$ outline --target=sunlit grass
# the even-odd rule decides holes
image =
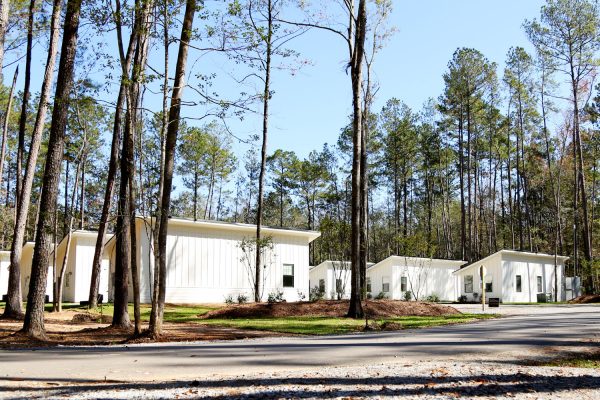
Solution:
[[[249,318],[227,319],[213,319],[200,321],[203,324],[230,327],[244,329],[263,330],[284,333],[315,335],[337,334],[362,331],[365,325],[365,321],[360,319],[319,317],[280,317],[278,318]],[[382,326],[385,322],[398,324],[403,329],[410,329],[430,327],[452,324],[473,322],[479,320],[498,317],[496,315],[466,314],[452,314],[454,315],[431,316],[410,316],[370,320],[375,322],[377,326]]]

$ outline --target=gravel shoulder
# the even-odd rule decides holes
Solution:
[[[0,399],[32,398],[59,399],[67,398],[92,399],[169,399],[177,398],[214,399],[294,398],[315,399],[360,398],[390,398],[449,399],[467,397],[510,399],[595,399],[600,398],[600,370],[589,369],[521,366],[502,363],[463,362],[400,362],[348,367],[330,367],[292,371],[231,376],[213,375],[191,380],[165,382],[127,383],[86,381],[73,382],[65,381],[31,382],[3,380],[0,387]]]

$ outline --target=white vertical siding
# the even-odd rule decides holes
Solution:
[[[393,256],[384,260],[367,270],[367,276],[371,277],[372,294],[375,298],[383,289],[383,278],[389,279],[390,290],[387,296],[392,299],[399,300],[404,299],[405,293],[401,290],[401,277],[406,277],[406,291],[410,292],[413,300],[423,300],[427,297],[434,294],[444,301],[453,301],[457,299],[458,287],[457,289],[458,280],[452,273],[459,268],[455,261],[407,257]]]
[[[0,254],[0,296],[6,295],[8,288],[8,280],[10,261],[10,252],[6,251],[1,251]]]
[[[200,226],[181,226],[174,224],[169,227],[167,239],[167,278],[166,301],[174,303],[219,303],[224,301],[227,296],[232,296],[236,301],[238,294],[245,294],[251,301],[252,293],[247,264],[241,261],[244,252],[238,246],[244,238],[253,235],[229,229],[204,229]],[[267,299],[269,293],[281,290],[287,302],[299,300],[299,291],[307,299],[309,294],[308,259],[308,238],[273,234],[273,251],[262,260],[267,263],[267,268],[263,269],[264,279],[263,300]],[[153,267],[153,260],[146,255],[150,244],[145,226],[141,234],[139,259],[143,281],[149,278]],[[283,288],[283,264],[294,264],[294,288]],[[146,286],[142,283],[141,302],[150,302],[150,285]],[[142,225],[143,221],[138,221],[138,227]],[[251,254],[251,263],[255,257]]]

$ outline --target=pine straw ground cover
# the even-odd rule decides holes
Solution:
[[[364,306],[367,315],[368,323],[367,329],[365,319],[357,320],[344,317],[350,305],[347,300],[333,301],[301,302],[295,303],[253,304],[235,305],[211,311],[199,316],[205,324],[257,330],[265,330],[285,333],[298,334],[318,335],[344,333],[362,331],[366,329],[372,330],[395,330],[428,327],[467,322],[496,317],[495,315],[485,315],[463,314],[449,306],[433,303],[380,300],[367,301]]]
[[[583,295],[569,301],[569,303],[576,304],[577,304],[600,303],[600,295],[597,294],[593,295]]]
[[[302,334],[315,335],[357,332],[365,329],[365,320],[356,320],[344,317],[348,307],[348,301],[320,301],[318,302],[231,305],[224,307],[220,305],[201,306],[197,305],[166,305],[165,310],[164,334],[160,341],[177,342],[211,340],[224,340],[270,336],[280,336],[284,334]],[[66,306],[62,313],[46,313],[46,327],[48,334],[48,342],[32,342],[27,338],[14,333],[22,327],[22,321],[12,320],[0,320],[0,348],[63,345],[105,345],[141,342],[149,339],[133,338],[133,331],[110,328],[112,309],[110,304],[93,311],[74,305]],[[393,330],[426,327],[468,322],[494,317],[489,315],[462,314],[452,307],[433,303],[407,302],[383,300],[379,301],[368,301],[365,306],[369,321],[369,330]],[[144,305],[141,310],[143,329],[147,327],[150,310],[149,305]],[[130,306],[131,317],[134,312]]]

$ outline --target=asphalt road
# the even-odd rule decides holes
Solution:
[[[520,358],[530,358],[558,347],[566,349],[581,346],[583,341],[594,339],[600,341],[600,307],[546,307],[539,314],[532,308],[531,315],[515,315],[493,320],[427,329],[318,337],[287,337],[217,342],[180,343],[102,347],[63,347],[47,349],[7,350],[0,351],[0,378],[48,381],[106,380],[141,381],[183,379],[216,374],[235,375],[265,371],[286,371],[324,366],[339,366],[441,360],[513,361]]]

